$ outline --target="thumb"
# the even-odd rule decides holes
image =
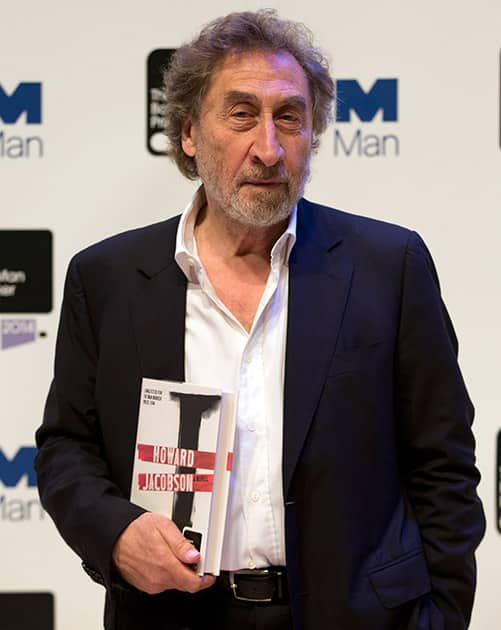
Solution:
[[[176,553],[178,559],[188,564],[195,564],[199,562],[201,554],[192,544],[191,542],[184,538],[184,542],[180,545],[179,553],[180,554]]]
[[[194,564],[198,562],[200,558],[200,553],[193,545],[179,530],[172,522],[173,526],[168,536],[168,542],[171,550],[180,561],[187,564]]]

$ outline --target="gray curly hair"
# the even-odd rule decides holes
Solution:
[[[314,47],[312,33],[303,24],[279,18],[274,10],[264,9],[259,11],[233,13],[217,19],[206,25],[192,42],[183,45],[175,51],[164,74],[166,105],[165,115],[166,119],[167,155],[173,159],[182,173],[189,179],[198,179],[198,174],[195,159],[185,154],[181,145],[182,126],[187,119],[198,120],[203,100],[208,88],[212,74],[217,67],[229,53],[259,50],[288,52],[295,58],[305,73],[310,87],[313,109],[313,136],[312,149],[318,149],[319,137],[332,119],[335,86],[329,72],[328,62],[320,50]]]

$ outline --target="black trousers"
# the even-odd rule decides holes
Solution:
[[[107,599],[105,613],[105,630],[172,630],[292,630],[290,606],[280,604],[251,604],[237,600],[229,591],[216,582],[214,586],[194,595],[176,591],[168,591],[159,595],[151,596],[136,591],[116,590]]]

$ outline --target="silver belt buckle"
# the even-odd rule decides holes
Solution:
[[[269,603],[274,600],[271,598],[249,598],[238,595],[237,590],[238,586],[235,580],[235,574],[240,575],[265,575],[271,572],[267,569],[243,569],[238,571],[229,571],[229,578],[230,586],[233,592],[235,599],[242,601],[253,603]],[[281,576],[281,571],[275,571],[277,578]]]

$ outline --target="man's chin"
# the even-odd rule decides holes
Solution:
[[[272,187],[268,188],[256,186],[258,187],[249,187],[240,191],[234,207],[238,208],[241,214],[252,216],[272,216],[277,215],[282,218],[290,215],[295,204],[290,198],[283,186]]]
[[[272,208],[269,203],[264,207],[238,207],[233,206],[228,214],[233,220],[247,227],[264,228],[274,226],[288,219],[292,213],[293,207],[289,203],[273,207]]]

